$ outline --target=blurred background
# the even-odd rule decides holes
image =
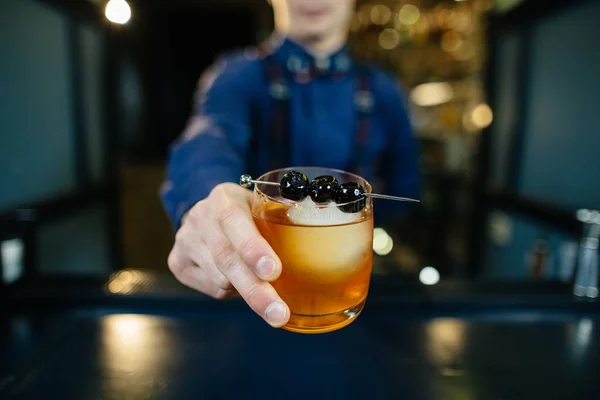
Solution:
[[[376,62],[395,75],[405,89],[422,156],[421,171],[424,183],[421,206],[395,227],[375,230],[375,275],[393,277],[413,285],[434,285],[445,281],[538,282],[572,284],[582,264],[581,246],[585,237],[596,239],[586,259],[597,261],[597,233],[590,227],[600,223],[594,210],[600,209],[600,169],[597,164],[600,139],[597,95],[600,91],[600,24],[600,0],[521,1],[517,0],[376,0],[359,2],[352,24],[351,47],[357,57]],[[265,0],[128,0],[129,7],[106,16],[106,0],[2,0],[0,7],[0,229],[2,286],[84,280],[104,282],[107,292],[127,294],[153,282],[175,290],[182,288],[170,278],[166,261],[175,234],[159,199],[169,144],[181,134],[191,110],[193,93],[200,75],[221,53],[256,45],[272,32],[272,10]]]

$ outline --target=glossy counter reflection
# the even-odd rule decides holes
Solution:
[[[15,316],[1,326],[0,399],[227,399],[236,398],[337,399],[466,399],[600,398],[600,343],[599,316],[544,313],[535,311],[479,313],[475,315],[448,315],[405,309],[395,314],[372,307],[364,312],[353,325],[338,332],[317,336],[302,335],[271,329],[243,308],[215,311],[176,310],[159,315],[126,312],[104,313],[98,310],[35,316]]]
[[[129,314],[107,316],[100,321],[100,330],[99,365],[102,371],[102,375],[109,378],[104,381],[103,393],[121,393],[133,396],[144,396],[156,389],[160,389],[166,386],[166,382],[160,380],[169,370],[169,361],[176,359],[175,346],[171,346],[170,336],[164,326],[169,322],[159,317]]]

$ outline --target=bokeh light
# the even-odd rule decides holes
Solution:
[[[127,1],[123,0],[110,0],[107,4],[105,8],[105,15],[108,20],[114,23],[119,24],[126,24],[130,20],[131,16],[131,9]]]
[[[419,275],[419,279],[422,284],[427,285],[434,285],[438,283],[440,279],[440,275],[436,268],[430,266],[426,266],[420,271]]]
[[[410,96],[412,100],[416,105],[425,107],[428,106],[433,106],[443,104],[451,100],[454,96],[454,92],[451,86],[445,82],[432,82],[430,83],[426,83],[416,86],[411,92]]]
[[[466,120],[463,118],[463,123],[468,130],[478,130],[483,129],[487,127],[492,123],[493,119],[493,113],[490,107],[486,104],[483,103],[478,105],[468,112],[465,116]]]
[[[389,254],[393,248],[393,240],[389,234],[382,228],[375,228],[374,230],[373,247],[373,251],[378,255],[384,256]]]
[[[376,5],[371,9],[370,13],[370,17],[372,22],[377,25],[383,25],[387,24],[390,20],[392,14],[390,8],[384,5]]]
[[[467,8],[460,7],[453,16],[450,22],[450,27],[454,30],[460,32],[464,32],[468,30],[471,24],[471,11]]]
[[[455,31],[447,31],[442,35],[441,42],[441,46],[444,51],[451,53],[456,51],[460,49],[464,42],[461,35]]]
[[[109,281],[107,287],[108,291],[113,294],[119,294],[126,295],[134,293],[142,286],[146,285],[149,280],[145,273],[139,270],[129,269],[125,269],[114,274]]]
[[[379,35],[378,44],[384,49],[389,50],[393,49],[399,45],[400,41],[400,34],[395,29],[387,28],[382,31]]]
[[[366,4],[361,7],[357,13],[357,17],[359,21],[363,26],[367,26],[370,22],[370,14],[372,7],[370,4]]]
[[[453,17],[453,10],[448,8],[443,4],[438,4],[434,9],[433,13],[435,21],[438,27],[442,29],[446,29],[449,25],[450,21]]]
[[[415,6],[410,4],[406,4],[399,10],[398,15],[398,19],[402,24],[407,25],[413,25],[418,21],[420,17],[420,13],[419,9]]]

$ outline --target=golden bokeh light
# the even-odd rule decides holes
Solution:
[[[464,42],[463,38],[458,32],[454,31],[447,31],[442,35],[441,42],[441,48],[445,51],[450,53],[455,52],[461,48]]]
[[[489,105],[483,103],[476,106],[466,113],[463,118],[463,124],[466,130],[473,132],[483,129],[489,126],[493,121],[493,113]]]
[[[377,25],[383,25],[387,24],[390,20],[392,15],[390,8],[384,5],[376,5],[371,8],[370,13],[370,18],[373,23]]]
[[[116,281],[113,281],[108,284],[108,288],[110,292],[115,294],[120,293],[124,293],[128,292],[129,286],[129,285],[124,282],[118,280],[114,280]]]
[[[437,26],[442,29],[446,29],[450,22],[453,17],[454,10],[447,8],[444,4],[439,4],[434,8],[433,15]]]
[[[420,10],[415,6],[410,4],[406,4],[399,10],[398,15],[398,20],[401,24],[408,25],[413,25],[419,20],[420,16]]]
[[[454,30],[460,32],[464,32],[468,30],[471,24],[472,13],[469,8],[465,7],[461,7],[459,6],[449,22],[449,27]]]
[[[134,292],[142,285],[148,281],[148,279],[144,272],[138,270],[126,269],[115,274],[109,281],[107,288],[110,293],[115,294],[121,294],[126,295]]]
[[[394,29],[388,28],[382,31],[379,35],[378,44],[384,49],[389,50],[393,49],[399,45],[400,41],[400,36],[399,32]]]
[[[440,105],[450,101],[454,95],[454,90],[447,82],[431,82],[419,85],[412,89],[410,96],[412,101],[417,105],[423,107]]]
[[[372,6],[368,4],[366,4],[361,7],[357,13],[357,17],[360,23],[364,26],[368,25],[370,22],[370,14]]]
[[[382,228],[374,228],[373,246],[373,250],[377,255],[384,256],[390,254],[393,248],[393,240],[389,234]]]
[[[484,128],[488,126],[492,123],[493,119],[493,113],[490,107],[486,104],[480,104],[473,109],[471,118],[474,125],[479,128]]]

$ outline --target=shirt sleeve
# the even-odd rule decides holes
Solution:
[[[383,99],[384,103],[381,109],[385,114],[381,117],[386,121],[387,131],[387,148],[384,156],[383,173],[387,194],[418,199],[420,198],[420,184],[419,153],[417,143],[409,116],[407,100],[400,86],[392,77],[385,76],[386,83],[383,90]],[[411,203],[390,202],[381,202],[386,214],[397,216],[404,214]]]
[[[246,152],[250,134],[250,90],[248,77],[252,67],[249,60],[231,57],[222,60],[205,72],[201,78],[195,95],[193,112],[182,135],[174,142],[169,151],[167,167],[167,179],[161,189],[161,197],[166,210],[175,228],[179,227],[184,214],[199,201],[207,197],[215,186],[221,183],[238,181],[246,161]]]

